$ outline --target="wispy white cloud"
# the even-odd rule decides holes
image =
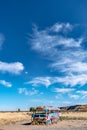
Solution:
[[[69,85],[74,86],[78,84],[79,85],[85,85],[87,82],[87,77],[86,79],[87,71],[87,52],[83,45],[84,43],[85,38],[82,36],[81,35],[77,37],[73,35],[69,35],[72,33],[69,31],[74,31],[74,25],[72,25],[69,23],[56,23],[51,27],[41,30],[35,29],[32,37],[31,42],[32,49],[40,53],[47,59],[50,61],[48,67],[54,71],[59,71],[57,72],[63,73],[61,74],[65,76],[63,77],[58,77],[56,78],[56,82],[64,83],[65,85]],[[52,82],[50,81],[47,86],[54,82]],[[44,85],[46,84],[44,83],[43,83]]]
[[[55,87],[54,92],[59,93],[68,93],[74,91],[76,89],[70,88],[56,88]]]
[[[73,63],[69,65],[68,63],[67,67],[62,69],[63,72],[70,72],[73,73],[71,72],[75,73],[73,72],[82,73],[86,72],[87,74],[87,63],[83,62],[75,62],[77,63]]]
[[[60,32],[64,32],[65,33],[72,30],[73,26],[69,23],[64,24],[66,23],[57,23],[55,24],[49,29],[50,31],[59,33]]]
[[[24,67],[22,63],[18,62],[9,63],[0,61],[0,72],[6,72],[14,74],[20,74],[20,72],[24,70]]]
[[[55,82],[58,83],[58,82],[63,84],[67,86],[69,85],[72,86],[80,85],[81,86],[85,85],[87,82],[87,78],[86,74],[74,75],[73,74],[63,77],[57,77]]]
[[[87,90],[79,90],[75,93],[82,95],[81,96],[82,99],[87,98]]]
[[[12,87],[12,84],[11,83],[4,80],[0,80],[0,84],[7,87]]]
[[[71,94],[69,95],[70,97],[71,98],[76,100],[80,98],[80,96],[75,94]]]
[[[85,90],[80,90],[76,92],[82,94],[84,95],[85,93],[87,96],[87,91]]]
[[[31,89],[33,90],[29,90],[26,88],[19,88],[18,90],[19,94],[25,93],[23,94],[28,95],[36,95],[38,92],[39,91],[33,88]]]
[[[32,84],[34,86],[38,86],[42,85],[47,87],[51,85],[51,82],[50,77],[37,77],[28,82],[25,83],[28,84]]]
[[[2,49],[2,46],[5,40],[5,39],[4,35],[0,33],[0,49]]]
[[[69,49],[67,50],[71,50],[72,47],[75,49],[81,46],[81,44],[83,41],[83,37],[82,37],[75,39],[71,37],[66,37],[62,35],[58,34],[57,35],[53,34],[53,35],[49,33],[53,33],[47,30],[43,30],[41,31],[35,30],[32,40],[32,49],[36,50],[36,51],[40,52],[45,55],[49,57],[49,58],[53,58],[51,59],[52,61],[55,55],[59,58],[61,56],[57,54],[59,53],[63,53],[61,52],[63,51],[67,54],[66,50]],[[60,50],[60,46],[62,49],[63,50]]]
[[[56,83],[61,83],[66,86],[72,86],[72,87],[77,85],[82,86],[86,84],[87,82],[87,75],[85,74],[81,74],[77,75],[69,74],[71,75],[60,77],[38,77],[34,78],[31,80],[25,83],[27,84],[31,84],[33,86],[39,86],[37,87],[42,86],[48,87]]]
[[[27,75],[28,73],[26,70],[25,74]]]

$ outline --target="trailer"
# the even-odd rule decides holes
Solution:
[[[53,107],[37,107],[36,110],[32,115],[32,124],[48,124],[57,123],[60,118],[61,114],[60,109],[56,107],[57,108]]]

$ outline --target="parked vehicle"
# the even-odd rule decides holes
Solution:
[[[37,107],[36,110],[32,115],[32,124],[42,124],[40,123],[48,124],[57,123],[61,115],[60,113],[60,109],[59,108],[49,107]]]

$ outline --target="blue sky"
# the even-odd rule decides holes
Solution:
[[[62,106],[80,104],[87,104],[87,45],[87,0],[75,0],[77,1],[69,0],[36,0],[38,1],[32,0],[17,0],[13,1],[9,0],[1,0],[0,3],[0,110],[16,110],[19,108],[23,110],[27,110],[30,106],[47,105]]]

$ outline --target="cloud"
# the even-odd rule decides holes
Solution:
[[[80,29],[78,25],[77,29],[75,26],[76,25],[72,25],[69,23],[55,23],[54,25],[48,28],[41,30],[35,28],[33,33],[32,35],[31,42],[31,46],[32,50],[36,51],[46,58],[46,60],[49,60],[49,65],[47,66],[51,71],[55,71],[59,73],[64,76],[58,76],[60,77],[56,78],[57,82],[64,83],[65,85],[69,85],[73,86],[80,85],[82,86],[86,84],[87,82],[86,76],[87,74],[87,52],[85,46],[84,48],[85,42],[85,37],[81,34],[77,36],[74,30],[75,30],[75,28],[78,30]],[[51,84],[50,81],[47,81],[46,85],[43,80],[43,84],[47,86],[48,86]],[[31,82],[33,82],[33,83],[37,81],[37,79]],[[42,81],[38,81],[39,83]],[[83,31],[82,33],[84,33]]]
[[[68,96],[71,96],[69,97],[76,100],[80,98],[80,96],[78,95],[74,95],[76,94],[72,95],[72,94]]]
[[[82,73],[86,72],[87,74],[87,63],[83,62],[75,62],[77,63],[73,63],[69,65],[68,63],[67,67],[62,69],[63,72],[72,72],[75,73],[73,72]]]
[[[72,86],[80,85],[81,86],[85,85],[87,82],[87,75],[85,74],[75,75],[71,74],[71,75],[63,77],[57,77],[55,78],[55,82],[58,83],[58,82],[63,84],[67,86],[69,85]]]
[[[41,30],[39,32],[39,29],[38,31],[36,27],[34,30],[34,31],[31,41],[32,50],[33,49],[37,51],[42,53],[46,53],[46,56],[47,54],[49,58],[50,56],[50,52],[52,53],[57,53],[60,49],[61,46],[64,52],[64,49],[71,49],[71,47],[75,47],[73,48],[75,49],[81,46],[82,41],[83,43],[84,38],[82,37],[76,38],[64,36],[63,34],[56,33],[58,34],[53,33],[55,29],[53,28],[57,28],[54,26],[58,26],[59,29],[60,25],[62,29],[61,30],[62,32],[64,28],[65,30],[66,28],[66,32],[68,27],[68,29],[71,28],[72,25],[69,25],[69,22],[68,24],[64,24],[65,28],[63,26],[63,24],[56,24],[51,27],[52,28]],[[51,52],[53,50],[55,50],[55,52]],[[49,52],[47,52],[48,50]],[[69,48],[66,48],[67,47]]]
[[[76,89],[68,88],[56,88],[55,87],[54,92],[59,93],[68,93],[74,91]]]
[[[76,92],[79,93],[83,95],[85,95],[86,94],[87,96],[87,91],[85,90],[81,90]]]
[[[12,87],[12,84],[11,83],[4,80],[0,80],[0,84],[7,87]]]
[[[0,71],[2,72],[6,72],[14,74],[20,74],[20,72],[24,70],[24,67],[22,63],[18,62],[9,63],[0,61]]]
[[[32,84],[34,86],[38,86],[42,85],[47,87],[51,85],[50,77],[37,77],[28,82],[25,83],[28,84]]]
[[[83,42],[83,37],[77,38],[77,39],[70,37],[66,37],[62,35],[58,34],[57,35],[55,34],[51,35],[53,34],[49,34],[54,32],[52,32],[47,30],[43,30],[41,31],[35,30],[35,31],[32,37],[31,43],[32,43],[31,45],[33,50],[35,50],[41,53],[46,56],[47,56],[52,60],[53,60],[55,55],[57,55],[58,58],[61,56],[57,54],[60,53],[62,53],[63,50],[65,53],[68,53],[66,52],[67,48],[69,50],[71,50],[73,46],[74,50],[75,49],[81,46],[82,40]],[[62,50],[60,50],[60,46],[61,48]]]
[[[27,90],[27,88],[19,88],[18,90],[19,94],[25,93],[23,94],[28,95],[36,95],[38,92],[39,91],[33,88],[32,89],[31,91]]]
[[[4,35],[0,33],[0,51],[2,48],[2,46],[5,40],[5,39]]]
[[[33,86],[43,86],[48,87],[56,83],[56,84],[61,83],[66,86],[69,86],[73,87],[77,85],[82,86],[86,84],[87,82],[87,75],[86,74],[82,74],[76,75],[71,74],[67,76],[58,77],[60,76],[56,77],[38,77],[34,78],[31,80],[25,83],[26,84],[31,84]]]
[[[80,90],[76,92],[76,93],[80,94],[82,99],[87,98],[87,90]]]
[[[59,33],[60,32],[64,32],[64,33],[72,30],[73,26],[69,23],[64,24],[66,23],[57,23],[55,24],[49,29],[50,31]]]
[[[27,75],[28,73],[26,70],[25,74]]]

